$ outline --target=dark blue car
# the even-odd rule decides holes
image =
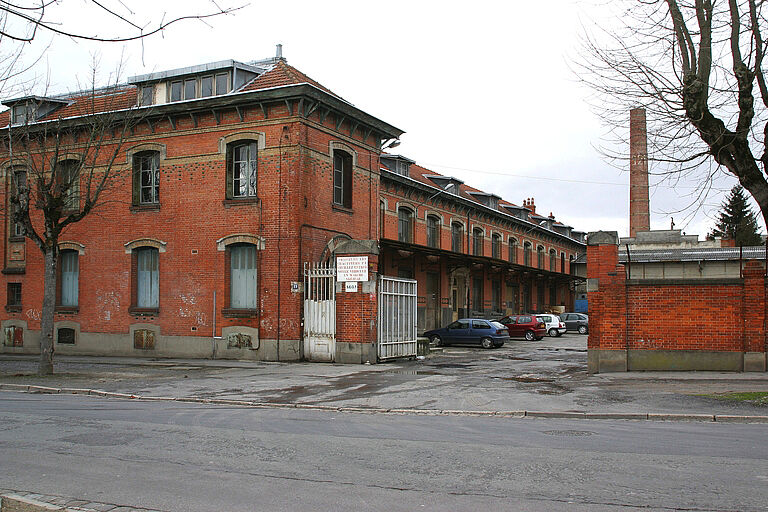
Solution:
[[[424,333],[431,343],[439,346],[455,344],[479,344],[484,348],[489,349],[493,347],[501,347],[510,339],[508,329],[503,325],[495,321],[471,318],[464,318],[453,322],[445,327],[428,331]]]

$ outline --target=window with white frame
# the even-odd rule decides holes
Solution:
[[[59,306],[68,307],[78,307],[79,279],[79,253],[75,250],[68,249],[60,251],[59,263],[60,279],[59,284],[60,288],[59,299]]]
[[[140,247],[134,250],[136,262],[135,282],[136,296],[136,300],[135,304],[137,308],[148,309],[157,309],[159,306],[159,249],[152,247]]]
[[[229,279],[230,291],[230,308],[235,309],[257,309],[257,246],[250,244],[233,244],[227,248],[229,253],[230,273]]]
[[[228,145],[227,150],[228,163],[227,168],[227,198],[231,199],[248,198],[257,198],[258,160],[258,146],[257,141],[239,141]]]
[[[138,205],[155,204],[159,202],[159,182],[160,178],[159,167],[159,152],[155,151],[144,151],[133,156],[133,204]]]

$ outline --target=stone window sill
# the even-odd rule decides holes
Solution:
[[[344,213],[350,214],[350,215],[354,214],[354,210],[352,208],[348,208],[338,204],[332,204],[332,208],[334,211],[338,211]]]
[[[79,312],[79,306],[56,306],[55,309],[55,313],[59,314],[75,314]]]
[[[156,212],[160,211],[160,203],[152,203],[148,204],[143,204],[133,205],[129,208],[131,212]]]
[[[12,312],[16,312],[20,313],[22,310],[22,306],[20,305],[5,305],[5,310],[10,313]]]
[[[256,309],[225,308],[221,310],[222,315],[226,318],[252,318],[258,316],[258,310]]]
[[[129,313],[133,315],[144,316],[159,316],[159,308],[142,308],[133,306],[129,308]]]
[[[233,206],[257,205],[261,202],[258,197],[246,197],[242,198],[232,198],[223,200],[222,203],[225,208],[229,208]]]

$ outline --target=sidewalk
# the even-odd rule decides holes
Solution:
[[[36,377],[37,356],[0,355],[0,384],[93,390],[146,397],[241,401],[267,406],[318,406],[382,411],[401,410],[430,412],[455,411],[494,413],[563,413],[568,416],[591,417],[607,414],[639,417],[651,415],[768,416],[768,407],[718,400],[707,395],[744,391],[768,391],[768,373],[688,372],[639,372],[587,375],[586,370],[586,337],[574,335],[537,342],[514,342],[500,349],[487,351],[466,347],[449,347],[442,353],[432,355],[425,361],[405,361],[372,365],[345,365],[314,363],[283,363],[218,360],[150,359],[101,357],[57,356],[54,377]]]

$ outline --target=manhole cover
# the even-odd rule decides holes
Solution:
[[[557,436],[574,437],[584,437],[592,435],[596,433],[590,431],[568,430],[552,430],[548,431],[543,431],[544,434]]]

